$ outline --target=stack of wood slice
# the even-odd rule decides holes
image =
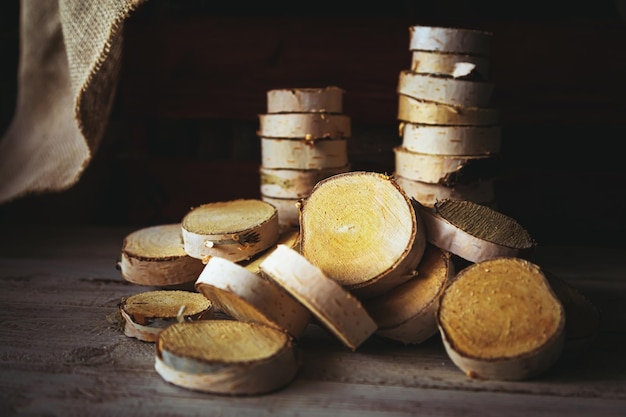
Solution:
[[[399,97],[398,108],[399,132],[402,137],[402,144],[394,149],[395,157],[395,173],[398,182],[410,195],[424,205],[431,206],[439,199],[448,198],[464,199],[491,206],[495,205],[493,177],[488,171],[491,158],[500,152],[501,132],[499,125],[499,111],[491,106],[491,99],[494,86],[490,79],[489,71],[492,33],[475,30],[422,26],[411,26],[410,33],[411,68],[400,73],[397,91]]]
[[[319,88],[274,89],[267,92],[267,113],[259,116],[260,126],[258,133],[261,143],[260,191],[262,200],[270,203],[276,207],[279,213],[279,222],[282,227],[299,227],[299,201],[308,195],[313,187],[319,180],[350,169],[347,150],[347,142],[351,134],[351,119],[343,113],[343,90],[334,86]]]

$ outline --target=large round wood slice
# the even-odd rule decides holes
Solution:
[[[274,246],[257,255],[253,258],[247,261],[242,261],[238,263],[251,272],[257,274],[260,272],[259,266],[271,253],[277,246],[282,244],[299,251],[300,233],[299,228],[293,227],[284,227],[280,232],[278,241]]]
[[[295,250],[280,244],[260,265],[261,274],[273,280],[283,287],[312,312],[315,317],[332,333],[350,349],[354,350],[375,332],[376,324],[363,307],[360,301],[345,290],[336,282],[327,276],[316,266]]]
[[[123,331],[126,336],[133,337],[146,342],[154,342],[161,331],[167,327],[179,321],[187,321],[209,319],[213,318],[214,308],[213,302],[200,293],[178,290],[155,290],[136,294],[123,298],[118,309],[123,320]]]
[[[410,123],[422,124],[445,125],[462,125],[481,126],[496,125],[500,119],[500,112],[497,108],[481,107],[471,107],[455,106],[428,101],[420,100],[399,93],[398,98],[398,120]]]
[[[300,139],[281,139],[261,137],[261,165],[266,168],[310,170],[341,168],[345,167],[348,163],[348,140],[343,138],[312,140]]]
[[[343,100],[344,90],[338,87],[332,86],[321,88],[304,88],[282,89],[275,89],[267,91],[267,113],[304,113],[309,112],[332,113],[341,113],[343,110]]]
[[[425,74],[450,76],[454,78],[463,77],[470,77],[473,79],[489,79],[489,74],[490,62],[488,58],[484,57],[460,54],[456,54],[415,50],[412,52],[411,71],[416,73]]]
[[[490,104],[494,87],[493,83],[485,81],[478,81],[461,79],[416,73],[410,71],[404,70],[400,72],[397,93],[403,95],[409,96],[419,100],[429,101],[457,106],[472,107],[485,107]]]
[[[376,172],[356,171],[336,175],[323,180],[316,185],[307,199],[303,200],[300,211],[301,245],[302,254],[331,278],[361,299],[370,298],[384,293],[411,278],[424,253],[426,240],[424,227],[410,199],[402,189],[391,177]]]
[[[526,260],[512,257],[494,259],[473,264],[460,271],[441,297],[437,318],[446,351],[455,365],[472,378],[507,380],[523,380],[539,375],[553,365],[560,356],[564,346],[565,310],[552,290],[544,274],[538,266]]]
[[[271,327],[255,323],[232,320],[207,320],[205,321],[177,323],[160,333],[156,343],[155,370],[167,382],[191,390],[224,395],[256,395],[270,393],[286,386],[293,380],[300,366],[300,362],[290,337],[287,333]]]
[[[550,285],[563,306],[565,310],[566,319],[565,328],[565,339],[564,352],[571,356],[577,356],[587,351],[589,347],[596,339],[599,335],[601,326],[601,317],[598,309],[585,294],[564,279],[548,271],[543,271]]]
[[[257,135],[261,137],[282,138],[300,138],[310,140],[327,138],[347,138],[351,136],[351,120],[349,116],[342,114],[312,113],[284,113],[280,114],[265,114],[259,116],[260,128]]]
[[[350,170],[350,163],[344,166],[320,169],[298,169],[276,168],[269,168],[265,166],[260,166],[260,190],[263,195],[276,198],[281,198],[300,199],[308,196],[315,185],[322,179]]]
[[[195,281],[205,265],[201,261],[187,255],[184,249],[180,223],[151,226],[137,230],[127,235],[123,240],[120,259],[117,265],[123,278],[134,284],[150,286],[171,286]]]
[[[285,229],[299,227],[300,221],[299,217],[300,215],[300,209],[301,199],[295,198],[277,198],[261,195],[261,199],[269,204],[270,204],[277,208],[279,225],[281,229]]]
[[[411,151],[402,146],[398,146],[393,149],[395,157],[395,170],[398,175],[411,180],[435,184],[439,184],[454,185],[460,171],[469,164],[475,161],[490,158],[492,155],[442,155],[419,153]]]
[[[415,277],[384,294],[364,302],[364,307],[378,325],[377,335],[406,344],[420,344],[439,332],[435,315],[442,294],[448,282],[455,275],[454,266],[450,259],[450,254],[432,245],[428,245],[422,260],[418,266],[418,273]]]
[[[431,208],[422,206],[418,208],[424,222],[428,241],[432,244],[471,262],[480,262],[499,257],[519,257],[526,258],[530,256],[536,245],[535,241],[525,228],[514,219],[486,206],[464,200],[447,199],[439,201]]]
[[[267,325],[288,332],[293,338],[299,338],[307,326],[311,318],[308,310],[281,287],[238,264],[219,257],[212,257],[195,283],[195,288],[201,293],[214,302],[219,310],[240,321],[250,321]]]
[[[274,245],[278,239],[279,233],[278,211],[274,206],[264,201],[255,199],[239,199],[229,201],[210,203],[193,208],[185,215],[182,221],[182,233],[185,251],[189,256],[200,259],[205,263],[213,256],[219,256],[234,262],[246,260]]]
[[[491,45],[493,34],[490,32],[461,28],[453,28],[426,26],[417,25],[409,27],[410,39],[409,50],[434,51],[463,54],[489,56],[491,52]]]
[[[428,125],[408,123],[404,123],[399,127],[402,138],[402,148],[415,153],[428,154],[461,156],[468,155],[488,155],[495,154],[500,151],[501,137],[501,130],[499,126],[462,126],[440,125]]]
[[[467,200],[475,203],[492,207],[496,206],[496,199],[493,179],[479,179],[469,183],[458,183],[452,186],[447,186],[439,184],[426,183],[405,178],[399,175],[395,175],[394,179],[403,189],[408,195],[416,200],[422,205],[428,207],[433,207],[437,201],[448,199]]]

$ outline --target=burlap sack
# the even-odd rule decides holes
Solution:
[[[20,0],[20,47],[17,101],[13,119],[0,143],[0,204],[27,194],[65,190],[76,183],[96,150],[103,136],[114,99],[119,73],[122,48],[123,24],[133,10],[147,0]]]

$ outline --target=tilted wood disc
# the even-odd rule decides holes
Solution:
[[[398,110],[397,119],[401,121],[412,123],[434,125],[458,125],[485,126],[498,124],[500,120],[500,112],[497,108],[487,107],[478,107],[456,106],[413,98],[403,94],[398,94]]]
[[[321,88],[303,88],[281,89],[274,89],[267,91],[267,113],[302,113],[309,112],[332,113],[341,113],[343,110],[343,95],[345,91],[339,87],[331,86]]]

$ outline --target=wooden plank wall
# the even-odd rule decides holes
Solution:
[[[136,12],[126,26],[124,66],[106,140],[78,186],[62,194],[28,197],[0,208],[0,217],[12,222],[34,217],[43,222],[71,222],[142,225],[178,221],[190,207],[206,202],[259,196],[258,168],[261,148],[257,135],[258,115],[265,112],[267,89],[335,85],[345,89],[344,112],[351,117],[353,129],[349,156],[353,168],[391,173],[394,167],[392,147],[401,142],[397,132],[397,83],[399,72],[410,67],[409,26],[419,24],[490,30],[494,35],[491,76],[496,87],[492,104],[502,111],[503,153],[489,168],[495,174],[497,203],[500,211],[517,219],[542,243],[623,244],[617,236],[626,230],[626,176],[618,147],[626,137],[626,80],[626,28],[615,1],[579,3],[526,1],[523,6],[491,1],[391,1],[354,10],[328,1],[304,10],[289,2],[269,2],[262,6],[194,1],[151,0]],[[49,209],[44,214],[37,211],[43,199]]]

